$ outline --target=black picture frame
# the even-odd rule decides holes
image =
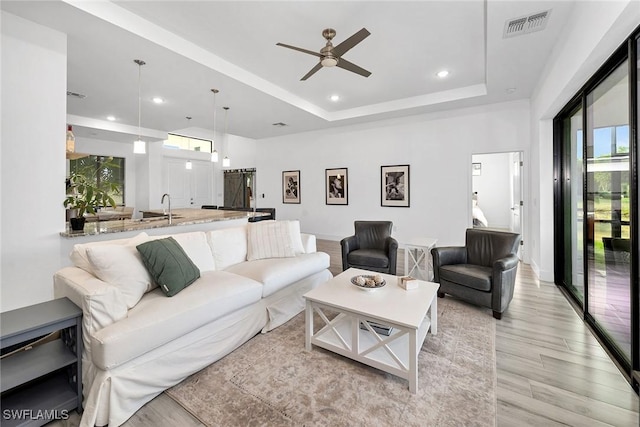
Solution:
[[[301,202],[300,170],[293,170],[289,171],[282,171],[282,192],[283,204],[300,204]]]
[[[325,197],[326,205],[348,205],[348,168],[333,168],[325,170],[325,187],[326,191]]]
[[[381,206],[386,207],[410,207],[410,165],[390,165],[386,166],[381,166]]]

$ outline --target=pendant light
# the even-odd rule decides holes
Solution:
[[[136,154],[146,154],[146,144],[141,138],[141,67],[146,63],[142,60],[137,59],[133,61],[138,65],[139,69],[138,84],[138,139],[134,143],[133,152]]]
[[[211,162],[218,162],[219,160],[219,155],[216,149],[215,149],[216,127],[216,94],[220,91],[216,89],[211,89],[211,93],[212,92],[214,97],[213,110],[213,130],[212,147],[213,149],[211,153]]]
[[[193,166],[192,162],[191,160],[187,160],[186,164],[185,165],[186,169],[188,170],[192,170]]]
[[[73,126],[69,125],[68,126],[66,134],[66,153],[68,154],[75,153],[75,137],[72,131],[72,127]]]
[[[229,107],[222,107],[225,111],[225,133],[226,145],[225,150],[228,151],[228,139],[229,141],[228,134],[228,113]],[[224,167],[230,167],[230,159],[226,154],[221,165]]]

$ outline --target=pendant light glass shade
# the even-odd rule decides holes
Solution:
[[[229,157],[225,156],[222,162],[222,166],[225,167],[230,167],[230,161]]]
[[[213,136],[211,141],[212,143],[212,148],[213,150],[211,154],[211,162],[218,162],[219,160],[219,156],[217,151],[215,148],[216,126],[216,94],[220,91],[216,89],[211,89],[211,93],[212,92],[214,97],[213,114]]]
[[[138,65],[139,70],[138,81],[138,140],[134,141],[134,145],[133,150],[134,154],[146,154],[146,144],[141,138],[141,67],[146,64],[144,61],[137,59],[133,61]]]
[[[68,128],[66,134],[66,152],[69,153],[74,153],[75,151],[75,137],[72,131],[72,126],[68,124]]]
[[[187,161],[185,166],[187,170],[191,170],[193,167],[191,160],[189,160]]]
[[[134,143],[133,150],[134,154],[146,154],[146,145],[145,141],[143,141],[139,139],[139,140],[134,141]]]

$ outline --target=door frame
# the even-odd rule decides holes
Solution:
[[[528,173],[526,150],[522,150],[515,149],[513,150],[476,152],[472,152],[469,158],[467,170],[468,176],[469,194],[473,196],[473,179],[472,168],[474,156],[479,155],[504,154],[519,153],[520,160],[521,164],[520,169],[520,193],[522,202],[520,211],[521,223],[521,245],[518,254],[520,260],[526,264],[530,264],[529,250],[527,250],[528,243],[528,213],[529,211],[527,171]],[[472,203],[468,203],[468,215],[470,227],[473,227]],[[507,183],[510,189],[510,183]],[[509,180],[512,181],[512,176]]]

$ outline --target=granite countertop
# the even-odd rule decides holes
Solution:
[[[72,231],[67,223],[65,231],[60,232],[60,236],[69,238],[87,236],[110,233],[115,233],[177,226],[208,223],[219,221],[232,220],[270,215],[268,213],[225,210],[193,209],[186,208],[172,210],[172,223],[170,225],[167,217],[161,216],[138,219],[115,220],[86,223],[83,231]],[[163,215],[163,210],[152,210],[144,212],[149,215]]]

